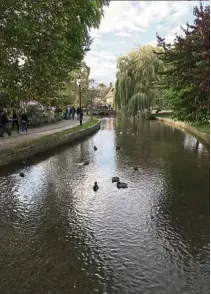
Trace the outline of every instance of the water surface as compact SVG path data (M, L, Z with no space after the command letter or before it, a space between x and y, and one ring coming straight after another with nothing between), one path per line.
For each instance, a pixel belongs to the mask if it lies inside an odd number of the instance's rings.
M102 120L102 129L96 134L81 142L62 149L48 157L30 160L27 165L1 171L0 186L1 191L0 200L0 293L77 293L140 294L209 293L209 151L193 137L160 122L152 121L143 123L117 122L113 118ZM119 176L123 182L128 183L128 189L117 189L116 184L111 183L111 176ZM95 180L101 187L96 194L92 189ZM91 165L84 167L77 165L88 158ZM21 171L25 172L25 178L20 178L17 174ZM121 150L116 151L116 144L121 145ZM139 166L138 172L133 170L133 166ZM95 144L99 150L92 150Z

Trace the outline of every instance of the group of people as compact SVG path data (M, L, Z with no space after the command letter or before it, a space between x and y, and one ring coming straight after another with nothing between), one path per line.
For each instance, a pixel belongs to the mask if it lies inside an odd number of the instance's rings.
M75 117L75 114L77 114L77 119L78 119L80 114L80 110L79 106L76 110L74 106L71 107L69 104L66 108L65 116L67 120L70 120L72 117L73 121Z
M110 106L112 105L105 105L107 104L97 107L100 109L112 110L114 109Z
M12 132L11 132L14 127L16 126L17 128L17 133L19 133L20 129L19 123L21 123L21 134L24 134L28 132L28 116L26 110L24 110L18 115L15 109L13 109L12 114L12 118L10 118L8 117L8 113L6 108L4 108L1 113L0 116L0 137L4 137L4 135L5 131L8 135L9 136L11 136ZM11 128L10 126L11 124Z

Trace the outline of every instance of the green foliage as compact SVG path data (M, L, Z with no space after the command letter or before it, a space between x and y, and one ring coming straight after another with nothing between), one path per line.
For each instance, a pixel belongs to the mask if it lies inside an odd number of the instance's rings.
M61 109L59 112L58 110L54 112L55 111L49 110L42 110L41 108L34 106L28 106L27 108L27 112L30 125L33 126L40 126L48 123L52 123L57 122L62 120L62 114Z
M163 62L159 60L154 52L154 48L150 46L141 47L138 51L129 52L126 56L124 56L118 59L118 68L117 79L115 87L115 105L117 109L127 113L128 115L137 116L135 115L149 117L150 109L152 105L153 101L161 95L160 89L158 85L160 79L159 72L163 67ZM161 52L163 50L157 49Z
M79 88L77 84L77 79L80 75L81 81L81 93L82 105L87 105L89 92L89 79L90 69L86 64L85 62L82 62L79 68L79 69L74 70L71 72L69 74L66 81L63 83L57 97L58 98L56 102L57 106L59 104L65 106L69 104L72 105L79 105Z
M168 104L170 104L174 112L174 116L178 119L193 122L200 122L205 123L209 121L210 99L209 93L210 89L209 81L210 75L210 6L203 7L201 2L199 6L194 8L194 17L195 15L194 25L187 24L187 29L183 28L184 36L177 36L176 34L173 44L168 44L161 37L157 36L158 42L158 46L162 48L164 52L156 52L157 56L165 65L162 75L162 86L165 90L162 99Z
M67 80L69 73L73 70L77 69L92 41L89 32L91 28L98 28L103 14L103 6L108 5L109 1L97 0L88 1L84 0L59 1L57 0L46 1L16 0L2 0L0 4L0 24L1 36L0 49L1 53L0 58L0 84L1 90L9 95L10 99L15 100L29 100L34 99L46 103L51 101L63 82Z

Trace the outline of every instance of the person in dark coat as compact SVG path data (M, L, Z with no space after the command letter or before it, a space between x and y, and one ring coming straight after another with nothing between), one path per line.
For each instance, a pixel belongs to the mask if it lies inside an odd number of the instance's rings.
M25 110L21 115L21 124L22 130L21 134L23 134L28 132L28 116Z
M19 133L19 125L18 116L15 109L13 111L12 117L13 121L11 129L12 130L16 124L17 127L17 133Z
M76 111L74 105L72 108L72 118L74 121L75 113Z
M0 119L0 127L1 131L0 133L0 137L4 137L3 135L5 131L6 131L9 136L11 135L11 133L9 129L9 121L7 113L7 109L5 108L4 108L1 114Z
M79 119L80 109L78 106L76 111L77 113L77 119Z

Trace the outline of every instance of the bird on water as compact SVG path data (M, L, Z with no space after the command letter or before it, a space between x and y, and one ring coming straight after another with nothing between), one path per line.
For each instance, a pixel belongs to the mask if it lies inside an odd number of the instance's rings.
M96 183L98 182L95 182L93 188L94 191L96 192L99 188L98 184Z

